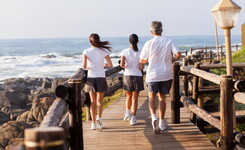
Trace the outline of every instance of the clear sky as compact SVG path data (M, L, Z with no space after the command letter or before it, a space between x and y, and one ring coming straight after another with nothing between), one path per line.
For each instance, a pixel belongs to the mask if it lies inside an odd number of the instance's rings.
M88 37L92 33L97 33L103 36L111 37L118 36L127 36L132 33L135 33L141 36L150 36L149 26L151 21L155 20L159 20L163 22L165 35L214 35L214 21L211 12L212 7L220 0L0 0L0 39L11 38L46 38L81 37ZM240 34L240 27L242 23L245 23L245 0L233 0L242 7L238 22L236 27L232 29L232 34ZM219 29L219 33L223 35L223 30Z

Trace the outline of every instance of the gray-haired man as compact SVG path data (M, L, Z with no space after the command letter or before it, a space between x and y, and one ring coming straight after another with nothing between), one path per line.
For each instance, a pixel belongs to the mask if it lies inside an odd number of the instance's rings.
M149 107L151 113L153 130L155 133L159 133L161 129L162 130L166 130L166 124L164 121L164 117L166 109L165 95L168 94L171 87L172 79L171 73L172 69L172 62L178 60L181 56L179 49L175 45L171 39L166 37L162 36L162 23L159 21L153 21L151 24L151 33L153 37L152 39L146 42L142 50L140 57L140 63L144 64L148 62L149 63L147 69L146 78L146 82L148 87ZM159 104L158 109L159 107L159 124L156 115L156 97L158 93Z

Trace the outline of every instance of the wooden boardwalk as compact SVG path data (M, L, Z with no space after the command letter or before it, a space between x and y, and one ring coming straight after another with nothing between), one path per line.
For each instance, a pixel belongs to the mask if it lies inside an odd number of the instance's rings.
M152 150L167 150L171 149L186 150L192 149L205 150L212 150L216 149L212 143L200 132L198 128L189 121L189 117L190 115L187 109L181 107L181 124L172 124L168 123L168 127L167 130L160 134L153 134L152 129L150 115L148 108L147 91L145 90L140 93L138 111L137 116L137 120L139 124L135 126L130 126L128 121L122 121L124 115L125 109L125 98L126 97L122 96L112 104L108 108L104 110L102 119L104 128L102 133L95 130L91 130L90 127L91 122L89 121L83 123L84 149L87 150ZM171 97L167 96L167 108L165 118L169 123L171 118L170 108L171 110L170 102L170 98Z

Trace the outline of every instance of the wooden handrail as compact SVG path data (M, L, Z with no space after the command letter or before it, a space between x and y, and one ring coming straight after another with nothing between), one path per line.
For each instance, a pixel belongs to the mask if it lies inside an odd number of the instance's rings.
M209 72L198 69L188 66L181 66L180 69L182 71L187 72L200 77L202 78L210 81L217 84L220 84L220 76L212 73L209 73Z
M220 121L220 120L214 117L210 114L196 105L191 99L184 95L183 97L182 95L180 99L181 101L184 105L185 106L194 113L200 117L204 120L218 129L221 130Z
M239 92L238 92L234 94L234 98L236 102L240 103L245 104L245 93Z

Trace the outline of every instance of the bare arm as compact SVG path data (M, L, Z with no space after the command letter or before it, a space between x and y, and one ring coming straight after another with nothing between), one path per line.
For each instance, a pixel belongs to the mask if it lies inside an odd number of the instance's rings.
M121 56L120 66L121 68L125 68L125 57L123 56Z
M141 64L146 64L148 62L148 58L147 60L140 59L139 62Z
M144 65L145 64L141 63L139 65L140 70L143 70L144 69Z
M85 55L83 55L83 59L82 68L85 70L87 70L87 56Z
M108 54L105 58L106 60L106 64L105 62L104 67L108 68L112 68L113 66L112 62Z
M181 52L177 52L173 58L173 61L171 62L174 62L180 59L181 57Z

